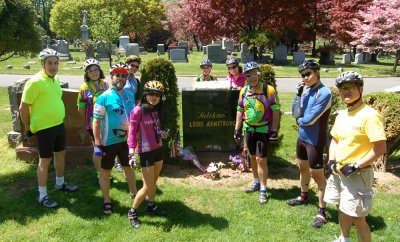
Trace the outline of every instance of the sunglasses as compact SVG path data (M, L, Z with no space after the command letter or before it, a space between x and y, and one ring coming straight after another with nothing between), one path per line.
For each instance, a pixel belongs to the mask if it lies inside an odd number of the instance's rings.
M147 92L147 95L152 96L160 97L163 95L159 92L155 91L151 91Z
M127 75L126 74L122 74L118 73L119 74L115 74L113 75L119 78L127 78Z
M310 71L308 72L307 72L303 74L301 74L302 78L308 77L313 73Z
M202 66L201 69L211 69L211 66Z
M231 70L234 69L238 67L236 64L235 66L226 67L229 69L227 70Z
M352 91L356 89L358 87L354 85L349 85L347 86L343 86L339 87L339 91L347 91L345 92L349 91Z
M137 65L136 65L132 63L132 64L129 65L130 67L134 67L139 68L141 66Z
M255 73L253 74L245 74L247 78L252 78L260 76L259 75L259 73Z

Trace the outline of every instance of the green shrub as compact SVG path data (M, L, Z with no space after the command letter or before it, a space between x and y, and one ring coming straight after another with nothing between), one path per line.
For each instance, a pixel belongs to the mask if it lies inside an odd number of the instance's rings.
M148 61L144 63L141 75L141 85L139 88L139 95L141 95L143 88L144 83L151 80L157 80L163 83L165 90L165 95L166 99L164 102L161 124L161 128L163 129L170 128L170 135L168 139L164 141L164 147L167 152L170 148L171 144L177 133L178 129L178 119L179 115L178 110L177 103L179 92L177 82L177 78L175 73L175 69L171 61L167 60L163 58L156 58Z
M267 64L262 64L261 66L260 64L261 74L261 80L262 82L266 82L267 84L273 86L276 90L276 85L275 72L272 67L271 65Z

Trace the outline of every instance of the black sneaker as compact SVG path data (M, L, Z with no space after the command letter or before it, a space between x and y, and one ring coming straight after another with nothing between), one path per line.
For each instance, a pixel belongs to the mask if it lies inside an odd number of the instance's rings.
M147 212L153 215L160 216L166 216L167 214L168 213L164 210L159 209L156 205L152 205L154 206L147 206Z
M246 193L250 193L255 192L260 190L260 183L253 183L253 184L246 188L245 191Z
M309 203L309 200L307 199L302 199L300 196L292 199L287 200L288 205L292 206L303 205L303 204L305 205Z
M140 228L141 224L138 218L138 216L136 210L132 210L132 208L128 210L128 219L130 223L133 228L138 229Z
M44 206L44 207L49 208L54 208L58 206L60 204L54 200L53 200L47 196L43 197L42 199L38 198L38 202Z
M314 220L312 226L316 228L320 228L321 227L325 224L327 223L327 219L325 215L324 217L322 214L317 214L317 215Z
M55 185L56 190L65 191L72 192L77 190L78 188L78 186L73 184L63 183L61 186Z

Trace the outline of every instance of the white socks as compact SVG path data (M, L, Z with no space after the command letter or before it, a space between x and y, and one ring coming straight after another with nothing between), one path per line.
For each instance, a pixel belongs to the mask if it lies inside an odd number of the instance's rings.
M259 178L254 178L254 183L260 184L260 182Z
M39 195L39 199L40 201L45 197L47 196L47 188L45 185L44 187L40 186L38 187Z
M60 187L61 186L64 184L64 176L60 177L56 177L56 186Z

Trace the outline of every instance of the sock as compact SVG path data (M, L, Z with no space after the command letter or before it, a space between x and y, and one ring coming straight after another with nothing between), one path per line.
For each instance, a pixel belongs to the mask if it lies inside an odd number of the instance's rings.
M56 185L59 187L63 185L64 183L64 176L60 177L56 177Z
M260 184L260 182L259 178L254 178L254 183L259 184Z
M260 192L262 192L266 193L267 187L265 185L261 185L260 188Z
M326 216L326 211L325 213L326 208L321 208L321 206L318 210L318 214L323 215L325 218Z
M350 238L348 238L340 236L340 241L343 242L350 242Z
M301 196L300 196L302 200L308 200L308 192L301 192Z
M47 187L45 186L40 186L38 187L39 195L39 200L42 200L46 195L47 197Z

